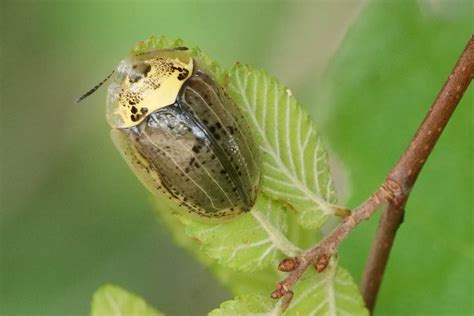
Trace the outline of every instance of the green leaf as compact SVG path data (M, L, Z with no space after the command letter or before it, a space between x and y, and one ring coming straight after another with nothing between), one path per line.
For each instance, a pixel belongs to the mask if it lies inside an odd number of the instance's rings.
M365 316L369 314L355 284L347 271L339 267L336 260L331 260L330 264L323 273L317 273L313 268L306 272L295 288L293 298L288 308L282 315L300 315L331 316L342 315ZM209 315L213 316L220 315L247 315L250 313L258 313L262 315L281 315L281 301L271 300L268 296L254 295L246 295L236 298L235 300L224 302L219 309L212 311Z
M248 295L238 296L235 300L227 301L221 304L219 309L215 309L208 314L210 316L245 315L269 315L270 311L274 310L276 301L270 298L259 295Z
M91 315L94 316L150 316L164 315L153 308L147 305L143 299L115 285L104 285L97 290L93 295Z
M247 271L259 270L271 264L277 264L280 253L291 257L299 254L301 250L286 239L285 234L287 230L286 215L284 207L280 204L267 198L263 195L260 195L252 211L235 219L219 224L206 224L195 221L183 215L179 217L186 226L186 233L192 238L199 241L202 245L201 250L211 257L217 259L220 264L236 269Z
M204 223L176 211L176 206L166 201L160 201L159 209L165 223L170 226L177 241L191 251L237 294L253 292L254 294L239 297L234 301L227 302L212 314L236 314L263 313L279 314L281 302L270 299L268 295L276 282L283 277L276 269L276 265L284 257L299 255L302 251L297 244L307 246L315 243L319 235L305 228L317 228L339 209L332 204L336 199L328 166L327 157L319 137L310 120L287 89L262 71L252 69L247 66L236 65L231 71L227 81L231 93L256 133L256 140L263 154L263 179L262 190L251 212L222 223ZM323 311L342 311L359 312L361 302L357 288L350 280L341 287L351 300L345 305L336 299L335 293L339 290L336 280L339 276L335 265L322 274L310 273L310 277L296 286L295 291L302 294L295 298L296 303L290 312L313 312L310 306L315 306ZM183 46L182 42L161 40L151 46ZM185 238L177 223L176 218L185 225L185 234L192 238ZM142 49L150 49L150 42L145 42ZM211 65L209 58L205 63Z
M263 157L263 177L262 190L270 197L288 204L298 212L298 219L300 224L308 228L318 228L338 210L331 203L337 201L328 164L328 157L320 138L308 116L300 106L290 91L282 85L274 78L267 75L264 71L252 68L244 65L236 64L229 73L229 92L244 113L253 131Z

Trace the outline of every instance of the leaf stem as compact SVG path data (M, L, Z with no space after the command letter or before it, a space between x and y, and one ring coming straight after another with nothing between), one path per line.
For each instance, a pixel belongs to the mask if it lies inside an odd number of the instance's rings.
M283 296L292 289L310 265L316 264L321 257L329 258L335 254L339 245L359 223L370 218L380 205L384 204L389 205L381 219L374 244L365 271L362 284L362 294L368 308L372 311L391 247L398 227L402 222L404 207L414 184L423 166L435 145L462 96L467 89L474 75L474 37L471 36L469 42L450 76L436 99L407 149L398 162L389 173L385 181L375 193L365 202L353 210L352 214L346 217L343 222L321 241L312 248L306 250L303 254L296 258L298 265L285 279L277 284L276 290L272 293L272 297L279 298Z

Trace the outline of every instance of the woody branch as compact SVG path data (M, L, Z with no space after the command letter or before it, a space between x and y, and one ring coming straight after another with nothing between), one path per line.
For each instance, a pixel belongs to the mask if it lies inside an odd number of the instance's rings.
M339 245L359 223L370 218L379 206L386 205L387 207L381 218L369 257L366 265L361 288L362 295L369 310L373 310L393 241L397 230L402 221L406 202L421 170L455 109L469 85L474 75L474 39L472 35L465 49L408 147L399 160L388 174L385 181L380 187L369 199L353 210L352 214L345 218L342 223L321 241L298 257L286 259L280 263L279 269L290 273L285 279L277 284L276 288L272 294L273 298L285 298L285 305L290 304L293 287L310 265L314 264L319 272L323 270L329 261L328 259L335 254Z

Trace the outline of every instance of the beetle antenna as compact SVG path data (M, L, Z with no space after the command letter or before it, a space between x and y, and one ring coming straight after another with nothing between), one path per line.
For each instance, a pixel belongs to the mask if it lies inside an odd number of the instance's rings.
M92 94L100 88L115 72L115 70L113 70L109 75L95 86L85 93L78 98L75 102L76 104L80 102L84 99Z

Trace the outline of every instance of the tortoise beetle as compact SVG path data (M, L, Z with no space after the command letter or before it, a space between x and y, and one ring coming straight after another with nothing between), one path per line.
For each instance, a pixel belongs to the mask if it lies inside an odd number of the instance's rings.
M235 103L227 94L224 88L218 84L204 62L193 56L190 50L184 47L165 49L155 49L135 54L120 62L116 69L103 81L81 97L78 101L82 100L99 88L102 84L111 79L108 90L106 112L107 121L112 128L111 135L113 142L130 167L145 186L153 193L165 196L174 201L184 210L201 218L228 219L251 209L258 193L260 178L259 156L250 129Z

